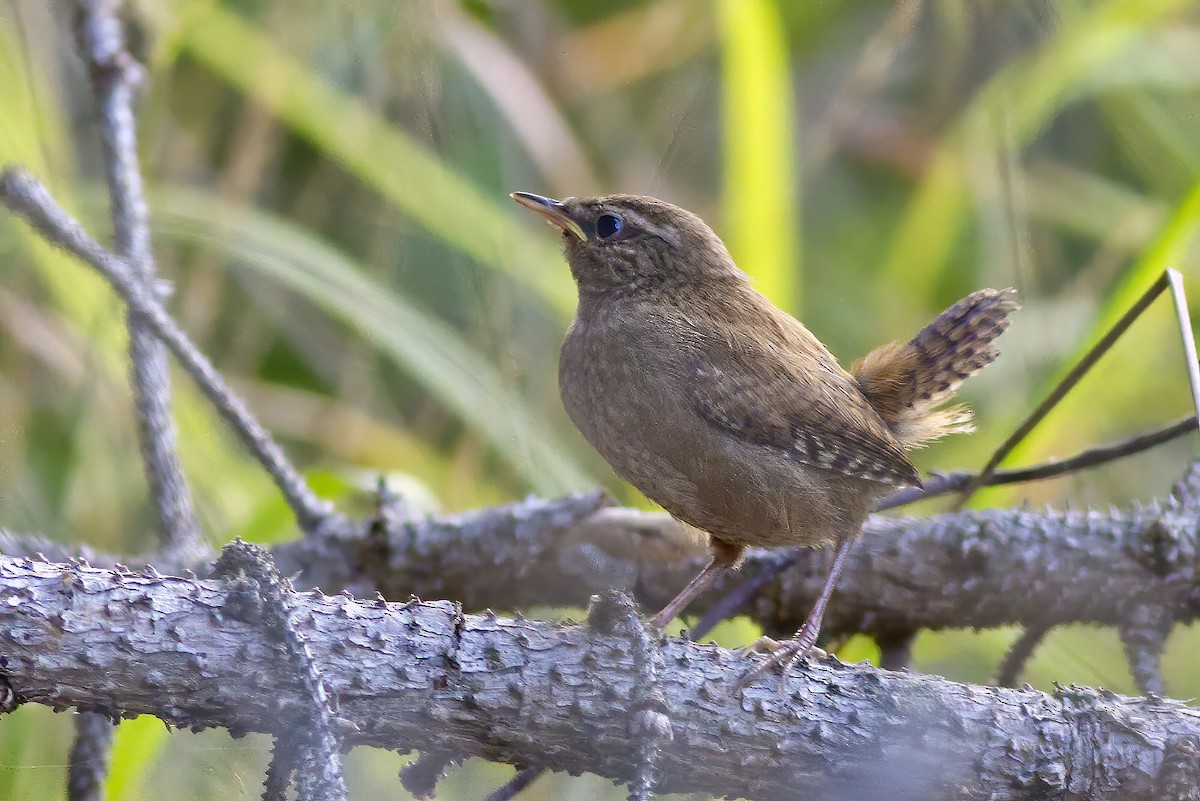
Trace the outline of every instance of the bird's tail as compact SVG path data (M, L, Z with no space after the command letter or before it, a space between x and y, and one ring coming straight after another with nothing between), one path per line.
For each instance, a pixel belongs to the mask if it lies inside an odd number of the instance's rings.
M947 434L973 431L971 411L964 406L936 408L953 396L964 380L994 360L999 355L993 341L1008 328L1010 314L1019 308L1013 289L981 289L967 296L946 310L907 343L892 342L876 349L850 367L859 387L904 447L917 447Z

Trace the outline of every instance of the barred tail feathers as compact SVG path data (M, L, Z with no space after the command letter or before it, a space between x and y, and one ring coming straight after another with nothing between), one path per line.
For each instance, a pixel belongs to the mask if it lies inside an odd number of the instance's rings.
M851 371L862 391L903 446L910 448L917 447L947 434L973 431L971 411L964 406L937 408L952 397L965 380L999 356L993 341L1008 328L1010 314L1019 308L1014 289L981 289L967 296L946 310L907 343L892 342L877 348L852 366Z

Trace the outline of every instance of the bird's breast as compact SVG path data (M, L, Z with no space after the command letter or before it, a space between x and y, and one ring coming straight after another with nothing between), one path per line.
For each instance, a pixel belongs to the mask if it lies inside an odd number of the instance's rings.
M837 538L845 521L859 524L866 505L856 497L840 498L832 474L799 464L780 451L757 446L723 432L700 417L689 399L688 382L695 380L689 365L700 338L659 325L601 318L575 321L561 348L559 374L561 399L574 424L619 476L680 519L725 541L750 546L815 545Z

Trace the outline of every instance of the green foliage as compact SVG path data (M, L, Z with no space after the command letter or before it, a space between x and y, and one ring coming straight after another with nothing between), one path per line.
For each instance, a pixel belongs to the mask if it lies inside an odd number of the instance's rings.
M1183 0L1091 0L1062 3L647 1L354 0L137 0L134 18L151 72L141 106L142 146L160 268L175 284L173 311L328 496L353 505L381 473L452 510L601 483L630 496L568 425L556 396L556 351L575 299L553 235L506 199L511 189L575 195L619 191L656 193L704 214L766 293L797 312L845 362L886 340L907 335L970 288L1017 285L1026 307L1001 343L1006 356L966 387L981 430L917 454L923 469L975 466L1165 265L1182 270L1195 294L1200 203L1200 8ZM0 524L132 553L154 542L130 416L121 308L103 282L0 215ZM25 163L108 241L92 109L59 4L0 0L0 161ZM1154 309L1015 459L1065 453L1184 414L1190 402L1166 303ZM110 788L114 798L143 798L167 778L183 798L257 798L266 754L261 739L172 733L148 718L121 727ZM266 542L292 535L288 510L183 378L175 386L182 451L205 527L216 540L236 532ZM69 719L29 707L0 720L0 798L59 799ZM1196 448L1184 442L1082 477L988 495L983 501L1097 504L1160 496ZM1031 664L1029 680L1131 686L1112 632L1075 629L1052 635ZM923 634L915 667L964 680L987 680L1014 632ZM356 797L397 796L395 755L359 749L347 760ZM1166 681L1173 696L1196 697L1195 632L1182 632L1169 645ZM479 798L511 771L472 762L452 774L442 797ZM621 797L601 783L545 776L527 797ZM713 634L730 647L753 640L752 626L739 619ZM852 660L879 658L871 641L855 637L841 653Z
M798 287L801 275L795 143L796 114L793 105L786 35L773 0L721 0L717 5L722 65L722 100L724 239L738 264L756 279L759 290L787 309L798 301Z

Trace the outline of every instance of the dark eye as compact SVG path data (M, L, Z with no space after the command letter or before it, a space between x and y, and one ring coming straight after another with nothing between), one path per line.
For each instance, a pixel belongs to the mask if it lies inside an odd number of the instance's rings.
M596 223L596 230L599 238L606 240L611 238L618 234L623 229L624 225L623 221L618 217L612 214L605 213L598 217Z

